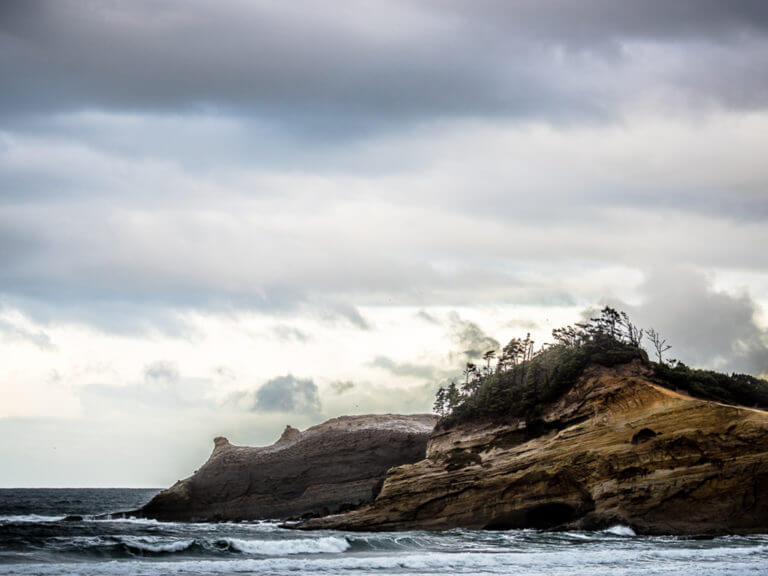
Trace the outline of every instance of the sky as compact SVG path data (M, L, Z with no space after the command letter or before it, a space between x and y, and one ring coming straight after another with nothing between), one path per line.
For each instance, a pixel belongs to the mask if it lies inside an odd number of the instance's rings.
M768 4L762 0L644 0L536 0L134 1L4 0L0 13L0 486L165 486L191 473L209 456L214 435L242 444L270 444L287 424L302 428L345 413L430 412L435 388L453 378L472 355L529 332L542 344L552 331L607 303L628 311L639 325L658 329L673 346L670 354L694 366L768 376Z

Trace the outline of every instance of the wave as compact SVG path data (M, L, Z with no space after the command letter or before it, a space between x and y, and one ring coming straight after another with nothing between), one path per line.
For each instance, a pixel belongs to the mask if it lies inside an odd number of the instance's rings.
M155 526L181 524L179 523L167 522L159 521L155 519L123 516L118 515L114 516L109 514L96 516L90 515L81 517L83 522L121 523L143 525L151 525ZM185 523L187 526L189 523Z
M322 537L315 539L267 540L246 540L234 538L226 538L219 540L232 549L243 553L276 556L299 554L334 553L343 553L351 547L346 538L334 537Z
M36 523L57 522L63 520L66 516L49 516L33 514L26 515L6 515L0 516L0 523L4 524L13 523Z
M195 544L195 539L169 541L145 537L120 537L119 542L128 549L134 551L138 551L142 553L148 552L157 554L182 552L188 549Z
M101 536L87 536L55 537L51 539L51 550L65 550L89 557L106 557L119 558L135 556L175 555L218 556L232 554L277 557L301 554L340 554L350 549L350 543L345 538L332 536L316 538L284 539L249 539L229 537L219 539L215 536L178 538L171 536L117 535L103 535Z
M637 536L635 532L631 527L623 525L616 525L601 531L602 533L609 534L617 536L623 536L630 537Z
M94 576L178 574L232 574L236 573L303 574L322 574L370 572L385 574L396 572L419 573L473 573L514 575L543 574L550 576L592 576L625 567L621 574L643 574L647 576L665 576L673 571L677 576L697 576L703 573L713 576L732 576L736 574L757 574L765 551L757 552L758 556L752 560L744 557L741 550L718 550L716 562L714 557L706 558L706 572L696 550L687 550L684 558L669 558L662 554L649 554L649 550L629 550L616 549L584 551L562 550L545 553L468 553L461 551L450 553L412 553L363 556L345 555L337 557L303 557L250 558L223 560L194 559L160 563L147 561L45 565L17 565L13 573L39 576L71 574Z

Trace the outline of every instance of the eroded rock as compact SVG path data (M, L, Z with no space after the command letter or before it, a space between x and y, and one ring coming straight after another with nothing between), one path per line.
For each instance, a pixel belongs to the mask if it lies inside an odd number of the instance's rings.
M193 475L157 495L142 509L128 514L168 521L210 521L290 518L315 516L353 509L374 499L381 487L387 469L424 458L428 438L437 420L434 415L396 415L386 414L334 418L304 431L288 426L275 444L264 447L234 446L224 436L214 439L214 449L208 461Z
M541 528L597 529L616 524L629 525L639 533L706 534L768 531L768 412L695 399L654 384L648 368L640 361L612 367L590 366L566 395L545 410L537 433L526 432L524 421L501 424L465 424L449 430L436 430L429 442L426 459L389 470L378 498L371 504L348 513L308 521L296 527L310 529L384 530L474 528L480 529Z

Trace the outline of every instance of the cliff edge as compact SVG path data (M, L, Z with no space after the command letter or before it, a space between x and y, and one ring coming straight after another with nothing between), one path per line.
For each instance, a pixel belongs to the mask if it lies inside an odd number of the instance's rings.
M638 359L613 366L590 364L561 398L543 408L540 420L497 423L464 422L447 429L436 429L429 441L425 459L390 469L375 502L350 512L306 521L294 527L305 529L384 530L469 528L480 529L539 528L596 529L622 523L645 534L708 534L765 532L768 528L768 412L699 399L659 385L647 363Z
M437 420L434 415L382 415L345 416L332 419L303 431L287 426L280 439L271 446L261 447L234 446L224 437L215 438L213 452L205 464L191 476L157 495L145 506L131 515L167 521L216 521L303 517L333 513L370 502L376 497L388 468L418 461L424 458L428 438Z

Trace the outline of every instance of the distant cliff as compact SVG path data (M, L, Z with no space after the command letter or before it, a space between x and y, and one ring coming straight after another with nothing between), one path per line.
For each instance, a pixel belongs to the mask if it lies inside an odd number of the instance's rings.
M305 529L384 530L472 528L480 529L539 528L595 529L623 523L642 533L689 534L768 531L768 412L694 397L662 385L652 365L644 358L588 364L560 397L541 407L536 418L469 419L436 429L430 441L425 459L391 469L375 502L348 513L310 520L296 526Z
M322 515L353 508L372 501L378 493L387 469L424 459L427 440L438 418L431 415L387 415L346 416L329 420L302 432L289 426L275 444L265 447L234 446L224 437L216 438L213 452L206 463L193 475L157 495L143 508L129 514L166 521L204 521L285 518Z

